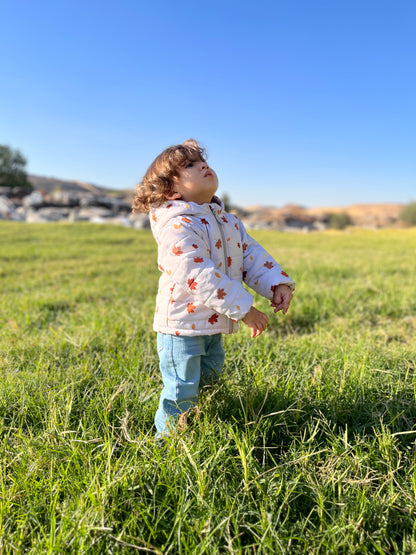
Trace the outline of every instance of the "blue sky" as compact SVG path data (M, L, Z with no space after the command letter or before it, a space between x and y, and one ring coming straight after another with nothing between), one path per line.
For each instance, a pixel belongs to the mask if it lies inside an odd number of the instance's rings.
M233 202L242 206L257 204L280 206L291 203L313 206L349 205L358 202L407 202L416 200L416 2L412 0L284 0L249 2L233 1L188 2L125 0L0 0L0 47L2 54L0 96L0 143L20 150L27 157L29 173L79 180L116 188L134 188L155 156L166 147L192 137L206 146L210 162L220 177L220 194L227 193Z

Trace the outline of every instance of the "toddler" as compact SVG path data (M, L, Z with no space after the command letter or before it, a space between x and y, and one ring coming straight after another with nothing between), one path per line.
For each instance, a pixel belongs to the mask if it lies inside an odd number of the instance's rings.
M270 300L275 312L282 310L285 315L291 302L294 282L259 244L247 234L242 222L235 216L224 211L223 202L215 196L218 186L218 179L215 172L207 163L204 150L193 140L167 148L154 160L136 189L133 212L149 212L152 231L158 246L158 266L161 273L154 320L163 386L155 419L158 437L171 435L180 416L197 404L200 387L217 382L225 360L221 334L235 333L240 320L251 329L251 338L257 337L267 328L268 316L253 306L253 296L243 287L242 282L258 293Z

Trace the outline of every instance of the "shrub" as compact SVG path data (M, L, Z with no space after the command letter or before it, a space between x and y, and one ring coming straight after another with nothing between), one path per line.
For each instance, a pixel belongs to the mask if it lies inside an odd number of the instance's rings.
M404 207L400 214L400 220L405 224L409 226L416 226L416 202L412 202Z
M345 229L349 224L350 226L352 222L350 217L348 213L344 212L338 212L340 213L335 213L331 214L329 218L328 223L329 228L336 229Z

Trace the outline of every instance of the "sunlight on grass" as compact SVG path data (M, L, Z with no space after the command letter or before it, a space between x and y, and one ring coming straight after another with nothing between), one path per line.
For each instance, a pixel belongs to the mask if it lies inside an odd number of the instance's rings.
M1 468L0 545L2 553L150 552L156 553L415 553L416 474L415 469L416 414L414 377L416 365L415 229L301 234L253 233L298 283L289 314L273 316L266 300L256 296L256 306L270 312L269 330L253 342L247 328L225 339L227 355L223 377L216 388L202 392L199 412L190 419L188 430L162 447L153 442L153 419L161 386L152 323L158 276L155 242L148 231L93 225L28 225L0 223Z

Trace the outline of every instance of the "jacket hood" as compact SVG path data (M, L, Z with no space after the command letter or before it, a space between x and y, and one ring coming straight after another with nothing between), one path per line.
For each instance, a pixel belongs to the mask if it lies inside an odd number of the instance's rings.
M210 203L198 204L194 202L188 202L180 200L176 200L168 201L162 205L152 209L149 214L152 230L154 234L159 230L166 225L168 221L179 216L185 217L188 216L194 216L202 218L208 214L213 213L218 221L222 223L220 219L224 211L224 204L222 200L216 196L214 196Z

